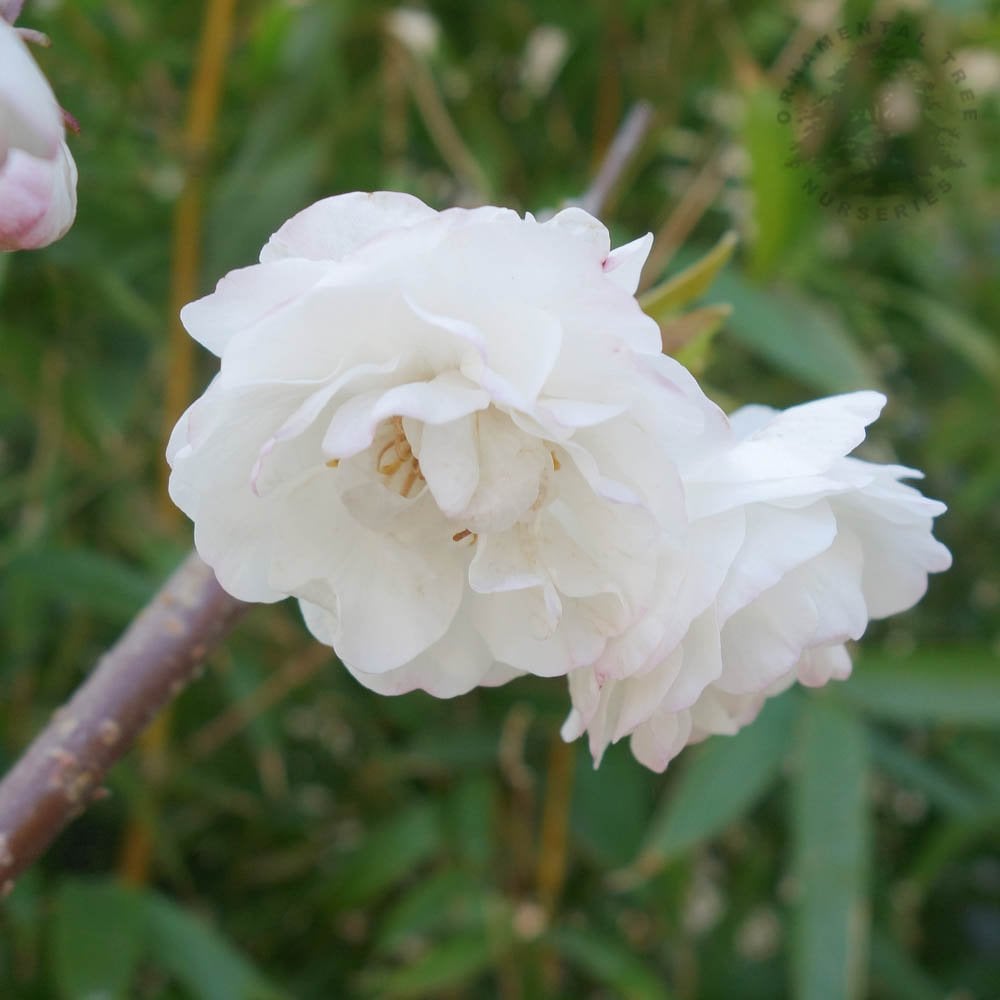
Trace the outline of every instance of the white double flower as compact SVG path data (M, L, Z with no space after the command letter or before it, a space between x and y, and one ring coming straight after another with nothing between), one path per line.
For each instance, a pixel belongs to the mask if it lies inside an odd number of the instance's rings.
M930 535L931 518L943 508L897 481L907 471L846 459L885 400L874 392L838 397L778 414L751 408L728 420L681 365L662 354L658 326L639 309L634 293L651 237L612 251L605 226L579 209L566 210L544 224L499 208L437 212L406 194L358 194L322 200L286 223L263 249L259 264L231 274L181 314L189 333L222 359L218 376L178 423L169 446L171 497L194 520L196 547L230 593L249 602L298 597L308 626L364 685L386 694L418 689L446 698L523 674L569 677L573 706L566 737L589 731L593 753L628 733L642 762L661 769L684 743L710 732L731 732L753 715L766 694L796 679L819 684L850 669L842 643L861 634L868 619L909 607L950 557Z

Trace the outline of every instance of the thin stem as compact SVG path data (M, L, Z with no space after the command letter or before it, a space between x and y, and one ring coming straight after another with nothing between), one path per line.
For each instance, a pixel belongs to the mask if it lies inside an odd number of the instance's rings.
M201 240L206 162L215 134L227 59L233 28L233 18L236 0L211 0L206 5L194 75L191 87L184 137L184 149L187 165L183 188L176 204L174 216L169 304L170 325L168 347L168 363L163 420L163 441L167 440L174 424L192 397L194 358L194 347L179 319L180 309L197 296L200 290ZM177 517L177 512L167 497L165 477L161 483L161 513L166 521Z
M631 108L612 142L593 182L578 202L579 206L595 216L599 216L608 206L614 193L621 183L646 139L654 119L654 109L648 102L640 101Z
M60 709L0 784L0 888L9 893L15 878L45 851L57 834L90 803L105 794L101 784L108 770L129 748L151 719L194 678L209 651L228 633L249 606L223 592L211 570L193 553L175 572L151 603L142 611L67 704Z

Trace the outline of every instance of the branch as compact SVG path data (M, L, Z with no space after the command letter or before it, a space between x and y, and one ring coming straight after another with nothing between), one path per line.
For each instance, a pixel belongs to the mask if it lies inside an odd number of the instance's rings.
M648 134L654 119L653 105L641 100L632 107L617 132L604 158L593 182L578 202L579 206L595 217L599 217L607 208L613 194L622 181L626 172L633 162Z
M13 888L13 880L45 851L56 835L91 803L107 794L101 785L107 771L127 750L153 717L192 680L209 651L229 632L249 606L223 592L211 570L194 554L189 556L105 656L68 703L59 710L0 784L0 890L4 895Z

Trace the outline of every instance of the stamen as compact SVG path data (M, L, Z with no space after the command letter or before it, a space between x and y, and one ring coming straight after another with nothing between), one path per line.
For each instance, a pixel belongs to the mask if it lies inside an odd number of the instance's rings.
M393 416L388 423L392 431L392 437L379 451L376 458L376 471L390 481L404 467L406 471L399 494L407 499L417 481L423 482L424 478L420 470L419 462L414 455L404 430L402 416Z
M473 534L469 529L465 529L457 533L452 536L452 540L456 542L460 541L469 536Z
M554 451L550 451L551 459L554 471L560 471L561 465Z
M325 464L327 468L336 469L339 465L341 460L337 459L329 459Z

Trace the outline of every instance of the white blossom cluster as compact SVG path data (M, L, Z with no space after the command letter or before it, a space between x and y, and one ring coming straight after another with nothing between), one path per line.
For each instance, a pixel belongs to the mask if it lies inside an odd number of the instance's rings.
M901 482L916 471L849 458L886 400L876 392L850 393L778 412L749 406L728 417L706 397L686 368L662 354L659 326L642 312L634 296L651 237L612 250L605 226L577 208L542 223L497 207L437 212L408 195L355 193L320 201L286 223L263 248L259 264L234 272L181 314L189 333L221 359L218 376L180 420L168 448L171 497L194 520L196 547L228 592L248 602L298 598L307 626L365 686L387 695L422 689L443 698L526 674L567 677L573 706L563 731L567 740L586 733L596 760L610 743L629 735L637 759L659 771L687 744L713 733L732 733L754 717L765 698L795 681L817 686L851 671L845 643L861 636L869 620L907 609L924 594L928 573L947 569L951 557L930 531L943 506Z

